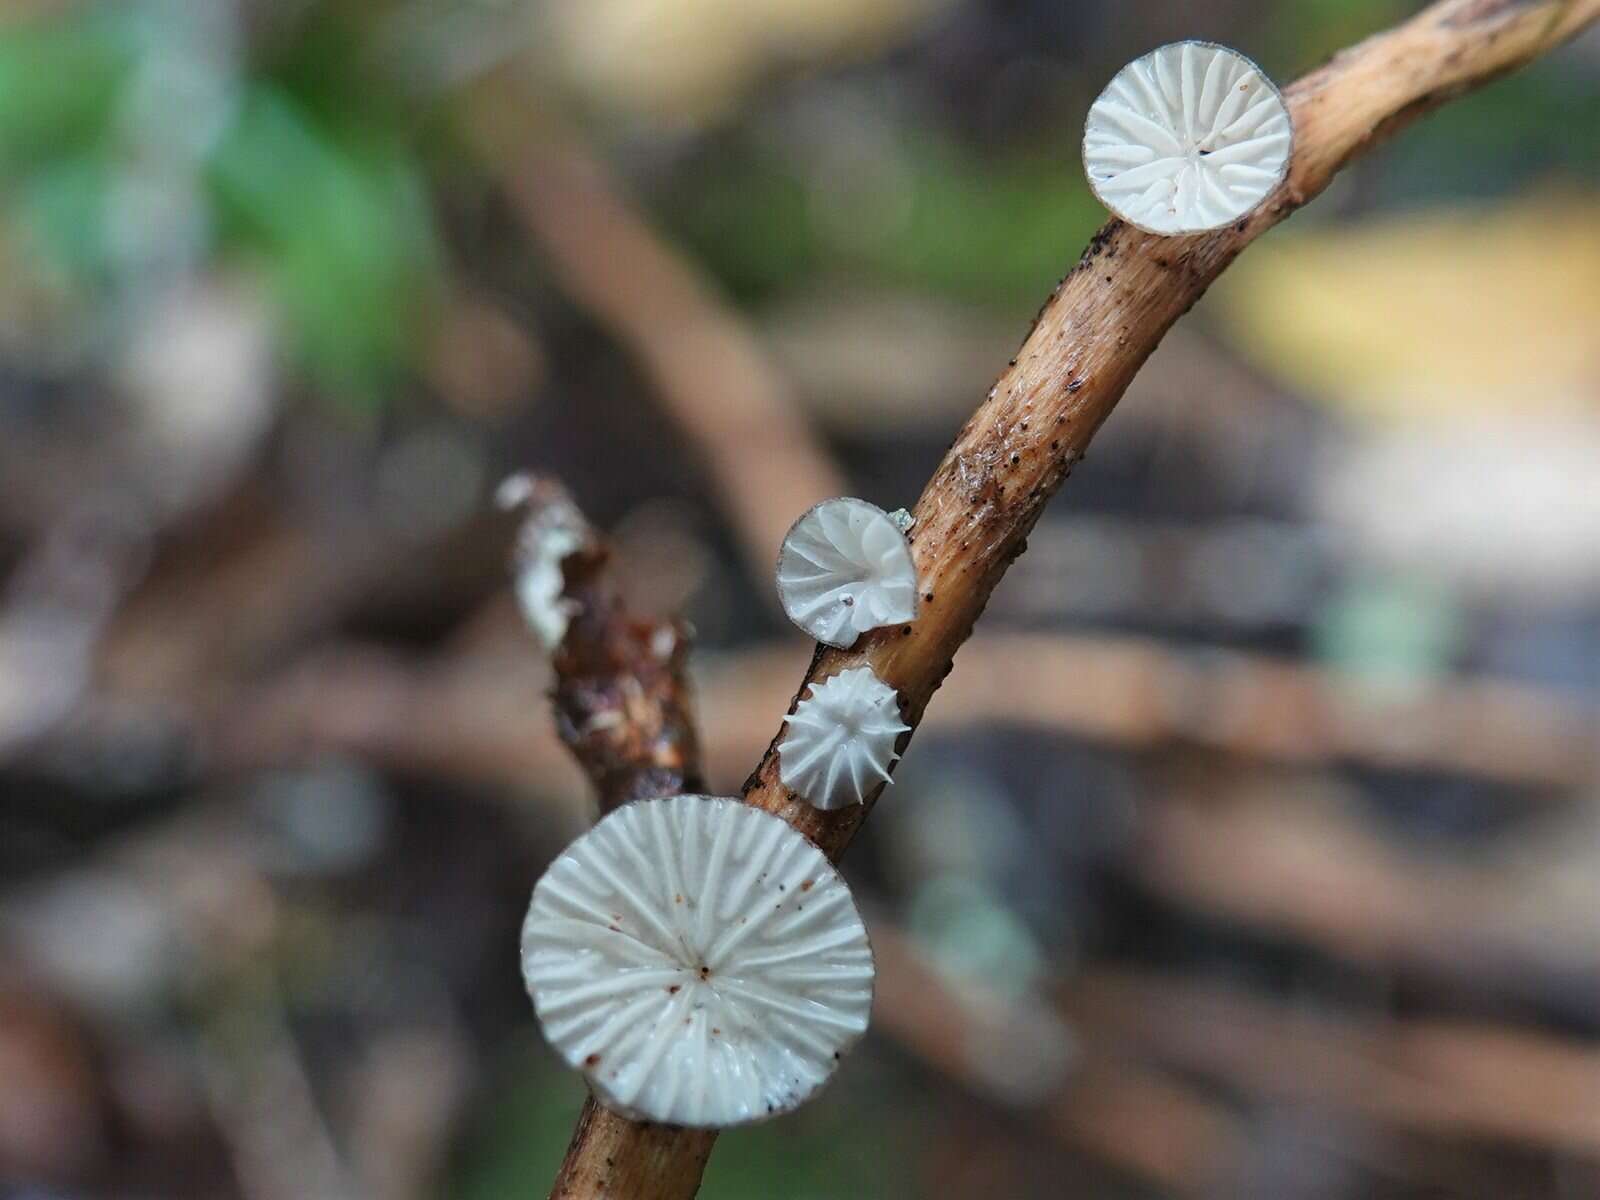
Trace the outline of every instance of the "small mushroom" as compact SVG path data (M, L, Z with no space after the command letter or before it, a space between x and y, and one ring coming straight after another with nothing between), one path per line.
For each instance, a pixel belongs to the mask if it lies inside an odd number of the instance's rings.
M1293 143L1290 115L1277 88L1252 61L1232 49L1206 42L1188 41L1158 47L1120 70L1089 109L1083 146L1084 165L1092 191L1115 215L1146 231L1163 235L1196 233L1225 226L1254 210L1279 185L1287 171Z
M721 1127L756 1121L794 1108L820 1088L868 1025L874 967L867 936L846 884L817 848L781 819L731 798L682 795L624 805L572 843L539 880L521 933L521 961L525 981L548 1042L568 1064L584 1073L597 1097L608 1107L637 1118L694 1127Z
M867 789L880 781L893 782L887 768L899 757L894 747L899 734L910 728L901 719L896 693L868 667L848 669L808 689L810 693L787 719L788 734L778 747L780 779L816 808L833 809L864 801Z
M502 482L496 492L496 505L507 511L529 504L529 511L519 531L513 554L514 590L522 614L546 651L554 652L563 640L577 605L565 596L564 561L570 556L591 547L592 534L586 521L561 489L541 497L538 484L526 473L517 473Z
M889 514L864 500L842 497L821 502L801 517L785 536L777 567L777 590L786 613L797 626L817 640L840 648L849 648L863 631L912 620L917 610L917 579L911 551L902 528Z

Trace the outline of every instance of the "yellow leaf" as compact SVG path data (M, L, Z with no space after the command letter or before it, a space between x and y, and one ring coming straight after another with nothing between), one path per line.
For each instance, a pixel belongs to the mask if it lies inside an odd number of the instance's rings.
M1373 421L1423 421L1504 407L1551 412L1593 407L1600 398L1600 195L1534 196L1493 211L1422 213L1341 228L1274 235L1241 259L1217 287L1218 310L1234 343L1265 369L1297 388Z

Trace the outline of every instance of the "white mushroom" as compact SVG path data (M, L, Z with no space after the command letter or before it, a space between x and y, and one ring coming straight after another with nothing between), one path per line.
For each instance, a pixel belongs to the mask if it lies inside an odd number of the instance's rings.
M866 791L880 781L893 782L887 768L896 760L895 742L899 734L910 728L901 719L896 692L876 676L871 667L849 669L809 688L810 693L787 719L788 734L778 747L780 779L816 808L833 809L864 801Z
M869 503L855 498L835 498L818 504L800 518L785 537L777 566L777 589L786 613L797 626L820 642L847 649L863 631L912 620L917 610L917 577L910 549L902 528L889 514Z
M867 1029L874 967L867 936L846 884L816 847L779 818L734 799L684 795L624 805L571 844L536 884L521 939L522 971L547 1040L568 1063L584 1073L601 1102L627 1115L679 1125L717 1127L756 1121L796 1107L831 1076L841 1056Z
M1162 46L1125 66L1090 107L1083 146L1084 167L1095 195L1119 217L1144 230L1159 234L1190 234L1220 227L1251 212L1283 180L1290 159L1292 140L1291 118L1278 90L1254 63L1234 50L1206 42L1189 41Z
M507 511L529 503L531 508L518 534L513 556L514 591L523 616L547 652L554 652L563 640L577 605L565 596L564 559L589 546L592 533L582 515L560 489L541 497L536 482L524 472L510 476L497 487L496 504Z

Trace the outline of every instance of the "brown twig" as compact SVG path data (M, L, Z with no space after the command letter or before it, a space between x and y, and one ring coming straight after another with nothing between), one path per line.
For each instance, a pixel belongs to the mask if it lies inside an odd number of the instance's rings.
M632 800L702 790L699 745L692 714L686 667L690 638L685 623L675 619L637 617L628 613L607 570L611 551L603 538L591 527L561 485L552 479L519 477L514 491L529 508L518 554L542 554L537 544L553 523L576 540L576 548L559 560L564 586L560 600L567 622L565 633L552 652L555 681L552 693L558 734L594 786L602 814Z
M1163 335L1252 240L1325 189L1340 166L1365 148L1454 96L1498 77L1567 39L1600 16L1600 0L1443 0L1397 28L1343 53L1284 92L1296 127L1295 155L1285 184L1257 213L1219 232L1182 240L1151 236L1114 221L1102 229L1044 307L1021 350L952 446L917 503L913 547L924 597L915 623L866 635L854 650L819 652L801 688L850 666L869 665L902 695L906 721L915 727L1006 568L1019 553L1041 512ZM704 1167L706 1146L700 1136L662 1147L659 1128L610 1123L604 1138L579 1127L556 1193L564 1197L647 1196L662 1200L694 1196ZM746 801L783 817L835 859L843 852L873 803L833 812L812 809L781 785L775 740L745 788ZM632 1191L597 1181L621 1177L640 1182Z

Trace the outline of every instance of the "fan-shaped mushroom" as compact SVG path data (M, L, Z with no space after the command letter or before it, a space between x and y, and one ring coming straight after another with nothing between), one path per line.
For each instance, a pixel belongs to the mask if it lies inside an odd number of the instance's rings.
M777 566L777 587L785 612L797 626L820 642L847 649L863 631L911 620L917 611L917 577L909 545L902 528L891 515L864 500L841 497L819 503L800 518L785 537Z
M787 721L789 732L779 746L780 780L817 808L832 809L863 801L867 790L879 781L893 782L887 768L896 760L895 741L909 727L901 719L896 692L876 676L872 669L865 666L844 671L810 688Z
M1113 213L1141 229L1158 234L1190 234L1220 227L1251 212L1279 185L1287 170L1293 142L1290 115L1276 87L1252 61L1232 49L1209 43L1188 40L1159 47L1121 69L1089 109L1083 146L1084 165L1092 191Z
M712 1127L753 1122L797 1106L830 1078L841 1056L867 1029L874 971L867 936L846 884L817 848L782 820L731 798L682 795L624 805L571 844L537 883L522 933L522 971L546 1037L562 1058L585 1074L600 1101L630 1116L681 1125Z

